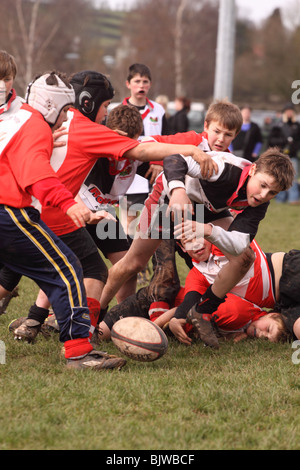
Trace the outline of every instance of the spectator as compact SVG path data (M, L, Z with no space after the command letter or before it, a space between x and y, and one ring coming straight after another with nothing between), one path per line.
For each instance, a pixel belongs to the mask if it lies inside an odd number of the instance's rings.
M175 100L175 105L176 113L168 119L169 134L175 134L179 132L187 132L189 128L189 120L187 115L190 110L190 100L184 97L177 97Z
M299 205L300 203L299 199L298 176L298 153L300 149L300 124L297 120L295 107L294 107L293 103L289 103L283 108L281 120L272 127L269 137L269 145L280 147L281 151L290 157L295 170L295 179L291 188L277 195L276 200L281 203L287 202L293 205Z
M158 95L155 100L158 103L163 107L165 111L165 115L166 119L169 119L170 115L168 110L168 106L169 100L168 96L164 95ZM165 129L164 127L164 131L165 133Z
M240 132L234 140L230 149L235 155L246 159L253 162L257 159L262 149L263 141L261 130L259 126L255 122L251 121L252 110L250 106L245 106L241 108L243 120L242 128Z

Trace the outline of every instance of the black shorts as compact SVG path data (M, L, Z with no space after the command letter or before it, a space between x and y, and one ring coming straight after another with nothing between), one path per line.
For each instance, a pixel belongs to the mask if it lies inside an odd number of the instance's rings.
M280 295L280 302L275 306L274 310L280 312L283 316L287 327L290 332L293 333L293 325L300 316L300 250L292 250L284 256L283 263L283 270L279 285Z
M97 235L97 224L89 225L87 223L86 228L96 245L106 258L108 258L108 254L120 252L124 251L128 251L130 247L130 244L122 226L118 218L114 213L117 221L116 224L116 231L115 229L116 237L114 238L110 238L108 237L104 239L100 239Z
M77 256L82 266L84 278L91 278L106 283L108 275L108 269L104 261L100 255L98 249L88 231L84 227L59 237Z
M0 285L5 289L10 292L12 292L15 287L19 284L20 280L22 277L22 275L13 271L7 267L1 264L0 265Z

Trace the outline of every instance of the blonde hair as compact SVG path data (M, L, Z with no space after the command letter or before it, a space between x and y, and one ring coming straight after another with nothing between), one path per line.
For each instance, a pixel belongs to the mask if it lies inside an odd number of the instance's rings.
M242 114L239 107L230 102L226 100L220 100L210 105L206 114L205 119L208 127L212 121L216 121L220 123L224 127L229 130L236 130L236 134L240 132L243 122Z

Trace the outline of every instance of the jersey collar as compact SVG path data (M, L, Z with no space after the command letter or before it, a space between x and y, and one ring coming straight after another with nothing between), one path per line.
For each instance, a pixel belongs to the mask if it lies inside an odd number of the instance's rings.
M16 92L13 88L10 93L8 101L5 103L0 107L0 115L7 111L8 111L11 106L12 103L15 99L17 95L16 96Z

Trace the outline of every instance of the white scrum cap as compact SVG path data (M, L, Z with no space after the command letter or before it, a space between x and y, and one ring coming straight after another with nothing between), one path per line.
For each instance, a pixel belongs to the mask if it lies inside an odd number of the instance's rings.
M39 77L28 86L26 98L26 102L35 109L39 111L43 115L46 122L53 126L56 122L62 109L67 105L74 105L75 101L75 93L73 87L62 79L59 75L54 72L50 72Z

